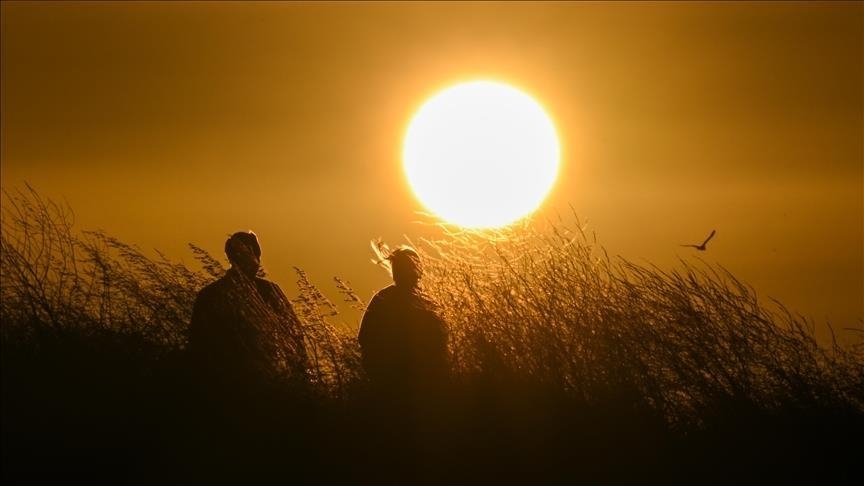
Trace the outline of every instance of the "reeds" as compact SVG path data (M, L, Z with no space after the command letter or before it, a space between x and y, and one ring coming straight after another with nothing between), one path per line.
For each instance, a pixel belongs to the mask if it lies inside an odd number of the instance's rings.
M676 270L639 266L620 257L610 258L573 218L575 228L560 221L528 224L493 232L451 231L437 241L425 240L413 245L421 251L425 266L424 291L438 302L450 328L452 354L455 374L498 373L555 387L588 401L616 390L628 390L675 422L693 422L717 403L743 400L767 409L837 401L864 410L864 365L855 348L819 348L812 335L809 323L776 303L772 311L759 302L754 291L720 266L682 261ZM182 350L195 293L226 270L219 261L198 247L189 245L201 268L195 270L162 256L148 257L139 249L100 232L75 233L71 209L39 197L31 187L4 193L0 260L3 332L35 324L55 329L108 330L140 336L144 341L169 349ZM309 371L314 381L337 393L360 377L359 351L351 331L331 321L338 315L337 307L297 268L299 297L293 301L309 351ZM284 362L292 347L284 323L262 302L249 302L251 317L271 339L271 360ZM338 290L357 306L363 303L345 282L337 279Z
M740 461L769 447L788 455L787 465L816 455L826 462L840 456L841 480L856 455L842 441L864 430L864 356L861 345L822 347L815 342L810 323L776 303L766 306L753 290L723 268L702 262L681 261L675 270L644 266L608 254L574 217L553 222L527 222L505 230L478 232L443 227L441 238L410 242L424 261L423 291L436 302L449 327L453 383L448 426L428 426L438 455L403 447L412 430L384 434L363 424L380 422L382 403L368 403L354 325L344 325L334 303L298 268L295 308L301 331L258 298L241 303L256 329L261 360L287 387L266 412L236 411L238 423L258 423L265 436L284 434L313 445L298 457L296 445L273 445L263 438L255 452L237 451L251 461L268 454L275 472L294 454L294 466L324 461L333 467L331 478L346 479L359 470L380 478L373 461L391 456L369 447L370 443L411 463L429 456L476 473L455 482L486 481L492 464L508 479L507 466L539 468L556 477L568 477L574 459L597 473L588 480L608 482L605 470L627 457L646 464L676 464L682 455L709 464L715 452L729 453L723 442L746 438ZM89 432L108 415L123 423L129 414L152 417L140 435L162 430L152 454L164 454L163 445L178 443L173 456L187 457L178 433L189 419L175 398L187 392L182 377L188 325L197 291L226 272L218 259L190 244L197 268L177 263L158 253L153 257L102 232L77 232L70 208L44 199L28 187L3 193L0 244L0 330L5 424L20 424L12 436L25 439L46 422L42 412L67 409L73 423L84 409L100 418L88 422ZM306 350L302 398L288 382L296 377L298 339ZM345 280L336 279L336 291L355 309L365 305ZM622 451L609 444L617 437L635 444ZM197 442L191 449L214 452L217 446ZM80 434L80 429L59 429L45 434ZM679 452L657 460L666 445ZM334 443L347 453L342 457L332 456ZM762 460L759 467L773 471L772 461ZM754 431L752 416L766 420ZM354 458L352 451L366 448L369 453ZM42 461L39 453L25 460Z
M575 230L562 221L528 224L494 232L451 232L445 240L421 242L426 271L424 289L440 303L451 326L452 348L458 372L503 374L556 387L588 402L624 392L639 405L659 410L671 423L694 425L727 403L743 403L763 410L841 405L864 411L864 360L854 347L825 349L818 346L807 322L776 303L771 311L759 301L754 291L720 266L682 261L674 271L637 265L620 257L610 258L594 238L589 238L574 216Z
M28 186L24 189L3 193L2 234L0 241L0 292L3 335L19 340L37 331L44 332L134 336L157 353L179 353L184 349L193 305L198 291L225 273L225 267L215 258L199 247L189 244L199 268L194 269L170 260L158 252L155 258L147 256L138 248L120 241L100 231L77 232L73 228L74 218L70 208L42 198ZM356 380L359 367L359 350L349 333L334 326L328 319L334 316L335 308L298 268L300 294L293 304L301 321L300 337L284 312L275 311L252 291L232 298L239 311L256 329L257 339L246 344L262 356L262 369L285 377L298 367L294 361L299 346L308 349L307 374L312 382L325 388L328 393L341 394L349 381ZM342 292L354 295L343 281Z

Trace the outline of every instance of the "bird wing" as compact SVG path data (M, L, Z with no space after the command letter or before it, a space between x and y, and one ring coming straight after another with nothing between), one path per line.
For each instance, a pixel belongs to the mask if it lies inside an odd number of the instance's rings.
M712 231L705 241L703 242L701 246L705 246L715 235L716 234L716 230L712 230Z

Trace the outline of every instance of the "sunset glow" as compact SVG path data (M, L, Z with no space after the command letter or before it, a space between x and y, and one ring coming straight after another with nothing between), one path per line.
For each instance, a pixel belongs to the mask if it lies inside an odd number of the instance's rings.
M542 107L528 95L506 84L487 81L475 81L456 85L441 92L426 102L412 119L405 138L403 160L407 178L418 199L430 210L445 220L466 227L483 228L504 226L535 211L544 200L554 183L558 172L560 149L554 125Z
M864 77L864 1L470 2L351 1L179 2L0 0L0 481L4 484L110 483L153 484L702 484L848 484L864 470Z

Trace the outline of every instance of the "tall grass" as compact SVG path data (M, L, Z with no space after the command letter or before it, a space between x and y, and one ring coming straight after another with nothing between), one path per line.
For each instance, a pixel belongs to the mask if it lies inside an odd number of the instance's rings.
M677 270L640 266L620 257L612 258L588 236L575 218L572 229L561 220L543 225L533 223L495 232L451 232L445 240L420 242L427 268L425 290L441 303L452 330L452 348L458 370L464 374L486 372L549 385L589 401L625 392L642 405L661 412L668 422L689 427L698 425L713 408L733 402L768 410L793 407L845 406L864 411L864 361L861 346L820 348L813 337L812 324L775 302L770 308L760 303L755 292L719 265L681 261Z
M767 471L782 463L791 477L806 459L815 471L845 481L862 444L851 439L864 432L864 353L861 345L819 347L813 337L810 323L776 303L764 305L753 290L718 265L682 261L674 271L637 265L620 257L610 258L574 217L553 222L529 222L501 231L470 232L444 228L439 239L413 242L425 262L423 290L438 303L449 327L453 385L447 400L430 403L440 414L401 422L380 411L394 411L367 394L354 332L339 324L337 306L298 268L295 305L309 357L302 397L286 378L282 395L264 395L267 407L237 409L234 420L255 433L227 435L235 446L225 464L250 464L240 459L268 457L270 473L290 464L319 475L318 479L377 478L386 470L449 482L483 482L495 477L532 479L581 477L608 482L629 471L636 477L647 468L678 468L678 460L716 469L729 460L744 469ZM158 253L153 257L102 232L77 231L70 208L44 199L28 187L3 192L0 244L0 336L2 343L4 466L45 460L44 449L76 451L87 447L69 438L103 427L100 444L125 444L138 457L158 457L174 466L145 466L158 477L197 451L202 462L223 448L181 432L202 403L178 401L193 380L183 366L186 334L196 291L225 273L220 260L191 244L195 267L179 264ZM281 319L265 306L247 302L261 333L272 336L268 358L276 363L292 353ZM352 307L365 305L345 281L336 278L336 290ZM208 434L225 434L221 419L210 418ZM381 421L402 424L383 434ZM112 455L128 471L137 468ZM68 423L86 423L85 431Z
M193 244L188 245L199 267L193 268L172 261L159 252L151 258L135 246L122 242L100 231L75 232L73 213L69 207L42 198L29 186L25 189L3 193L2 232L0 239L0 274L3 278L0 285L2 332L20 337L40 329L58 332L105 333L135 337L155 351L174 353L184 350L193 303L199 289L223 275L226 269L219 260ZM341 393L340 385L356 378L358 350L347 335L328 321L336 309L309 281L305 273L298 269L300 295L294 303L303 324L304 335L311 359L309 372L314 382L335 393ZM271 336L272 361L291 352L291 344L280 329L285 321L260 299L241 303L263 335Z

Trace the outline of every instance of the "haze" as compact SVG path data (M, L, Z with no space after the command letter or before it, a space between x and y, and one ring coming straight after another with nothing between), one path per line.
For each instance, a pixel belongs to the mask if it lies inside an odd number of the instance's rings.
M296 265L329 291L332 275L348 278L365 299L389 277L370 263L369 239L380 236L393 243L430 230L414 223L421 205L412 195L401 168L402 137L410 117L428 96L458 81L484 77L514 84L535 96L555 120L563 149L558 182L537 217L576 210L611 253L667 268L697 253L678 244L701 242L712 228L719 232L701 258L724 266L767 298L771 296L817 322L862 329L864 276L864 120L864 5L860 3L271 3L2 3L2 98L0 119L2 187L9 189L28 181L44 196L69 202L81 229L101 228L120 239L191 262L186 243L193 242L219 255L227 233L253 228L261 239L268 274L290 293Z

